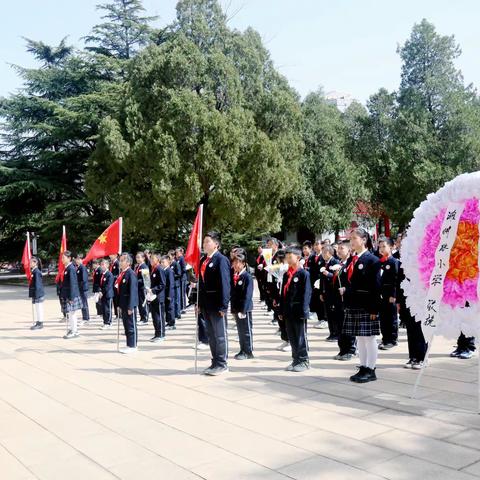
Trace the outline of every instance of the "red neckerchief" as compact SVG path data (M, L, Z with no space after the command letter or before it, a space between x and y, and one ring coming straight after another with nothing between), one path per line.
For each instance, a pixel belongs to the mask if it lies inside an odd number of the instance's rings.
M233 278L233 282L236 287L238 280L240 276L240 274L238 273L234 273Z
M211 256L207 256L203 262L200 269L200 273L203 280L204 278L204 276L207 265L212 257Z
M351 281L351 278L353 273L354 267L357 262L359 257L358 255L354 255L352 258L352 260L347 268L347 277L348 281Z
M128 269L122 271L117 278L117 283L115 285L115 289L116 287L118 294L120 291L120 285L125 274Z
M288 279L284 287L283 291L283 295L286 296L288 290L292 279L295 274L299 269L299 268L294 269L290 267L289 268L287 272L288 276Z
M105 274L107 272L102 272L102 275L100 281L100 286L103 286Z
M257 257L256 262L258 266L260 263L264 263L260 261L263 255L261 254Z
M320 254L316 255L318 254L315 254L315 263L319 264L318 263L318 262L321 256Z
M388 260L389 256L385 255L381 257L380 260L381 263L385 263Z

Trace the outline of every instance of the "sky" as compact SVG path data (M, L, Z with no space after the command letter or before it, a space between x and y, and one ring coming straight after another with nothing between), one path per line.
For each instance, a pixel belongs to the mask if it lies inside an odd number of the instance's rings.
M454 35L463 50L456 66L462 71L466 84L480 85L480 62L478 62L480 2L476 0L405 0L401 2L390 0L220 0L230 18L229 25L241 31L250 26L260 33L276 66L302 97L321 86L325 92L335 91L349 94L364 104L369 96L382 87L392 91L399 87L401 64L396 50L408 37L414 24L425 18L434 24L438 32L444 35ZM21 87L21 81L10 64L33 67L37 64L25 50L25 37L55 45L66 35L70 44L81 47L82 39L101 18L94 5L110 0L1 0L3 22L0 31L0 96L5 96ZM176 0L142 0L149 15L159 15L156 26L163 26L174 20Z

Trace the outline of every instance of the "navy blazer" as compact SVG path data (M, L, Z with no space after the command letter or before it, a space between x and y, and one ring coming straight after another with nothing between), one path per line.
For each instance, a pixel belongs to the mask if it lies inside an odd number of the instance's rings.
M244 314L253 310L253 280L249 272L245 270L240 275L236 284L232 281L231 292L231 309L232 313L240 313Z
M171 268L174 274L174 280L175 288L179 288L181 283L182 275L181 267L178 261L174 260L172 263L170 268Z
M324 265L323 265L326 269L327 275L320 273L321 279L321 293L325 296L324 300L330 303L334 302L336 296L334 291L338 289L337 282L336 281L334 285L334 272L330 270L330 266L331 267L340 263L340 261L333 257L327 262L324 261Z
M101 286L100 287L103 298L110 299L114 298L114 278L112 273L108 270L107 269L103 275L103 282L101 282Z
M400 263L397 259L392 256L390 256L385 262L381 262L381 294L383 300L388 301L390 296L396 298L397 294L397 289L399 269Z
M345 285L346 290L344 296L345 306L349 308L363 309L372 314L378 314L380 301L380 262L377 256L367 251L361 255L361 256L355 264L351 278ZM353 260L352 256L348 262L346 267L347 273L350 264Z
M29 298L33 298L38 299L45 296L43 284L42 274L39 268L37 267L32 270L31 274L31 280L29 286Z
M227 312L230 298L231 282L231 277L230 262L224 255L217 251L208 262L205 269L204 276L199 275L199 306L207 311L216 312ZM200 262L200 268L206 260L207 262L207 257L203 256Z
M160 264L152 270L151 275L151 290L156 296L159 303L165 303L165 288L166 284L165 271Z
M80 294L77 277L77 271L73 263L69 263L66 267L64 271L64 275L62 284L60 290L60 297L71 301L80 296Z
M118 304L120 308L124 311L129 310L134 310L134 308L138 307L138 283L137 278L134 272L130 267L124 273L119 286L119 297Z
M80 264L77 268L77 275L79 290L82 292L88 292L88 271L86 267L82 264Z
M320 277L320 269L325 263L321 254L317 255L315 253L311 253L308 263L309 267L308 269L310 277L310 281L312 288L314 284Z
M173 303L175 296L174 289L175 287L174 282L175 284L174 272L172 268L166 268L165 270L164 268L165 280L165 297L166 301L167 299Z
M100 280L102 276L102 271L101 267L97 267L94 272L93 275L93 286L92 290L94 294L101 291Z
M282 290L280 294L280 308L282 316L291 320L306 320L309 316L309 309L312 291L309 272L304 269L299 268L293 276L289 285L286 295L284 295L284 289L288 281L288 271L283 275Z
M149 267L145 264L147 263L143 263L139 265L138 264L135 268L135 272L137 277L139 291L144 288L144 281L142 273L142 270L149 270Z
M110 266L110 270L114 277L115 280L117 278L120 272L120 268L119 261L117 258Z
M185 281L187 281L187 274L186 263L183 255L177 259L180 269L181 275L181 279Z

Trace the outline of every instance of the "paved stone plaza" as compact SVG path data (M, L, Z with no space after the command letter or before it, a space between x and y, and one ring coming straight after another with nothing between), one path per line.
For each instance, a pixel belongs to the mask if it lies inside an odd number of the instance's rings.
M194 312L187 313L163 344L151 344L152 325L139 327L139 352L133 357L116 353L116 329L100 332L97 318L81 330L79 339L62 340L66 325L59 322L59 305L53 288L47 288L46 325L42 331L30 332L31 308L25 287L1 286L0 291L1 318L0 337L0 478L4 480L47 479L64 480L85 479L255 479L402 480L407 479L466 480L480 477L480 415L476 414L478 359L462 360L448 358L453 342L437 338L416 401L410 398L417 372L402 368L406 358L406 336L402 329L400 347L379 355L378 381L364 385L351 384L347 377L354 373L356 360L343 363L333 360L337 345L325 342L326 330L309 329L312 370L300 375L283 371L291 357L274 349L281 342L265 311L256 306L254 317L255 361L230 361L230 373L220 377L207 377L194 373ZM209 365L209 352L199 352L199 371ZM236 330L230 330L230 354L237 353Z

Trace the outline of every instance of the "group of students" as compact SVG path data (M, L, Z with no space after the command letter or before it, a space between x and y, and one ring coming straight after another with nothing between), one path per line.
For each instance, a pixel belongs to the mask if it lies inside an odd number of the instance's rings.
M407 330L409 358L405 368L422 369L427 348L420 323L410 314L401 284L405 278L400 259L401 235L395 243L388 237L380 237L374 250L369 233L364 228L354 228L349 239L336 244L326 241L306 242L301 246L293 244L284 249L276 238L269 239L266 246L272 251L272 259L267 264L260 246L254 272L262 301L273 316L283 342L278 349L291 352L292 360L285 370L300 373L310 368L307 322L316 315L316 328L329 328L328 342L337 342L339 350L334 359L345 362L358 354L360 367L349 379L354 382L364 383L376 380L376 366L378 351L394 348L398 340L399 319ZM141 324L146 324L151 314L154 328L153 343L164 341L166 329L176 329L175 322L186 309L187 270L182 248L166 255L138 252L134 267L132 257L126 253L101 260L94 270L93 283L97 313L103 317L103 329L109 329L114 313L122 318L127 344L122 353L137 351L137 315ZM198 290L198 304L195 308L198 324L198 348L210 348L212 361L204 374L215 376L228 371L228 349L227 316L229 309L236 323L240 347L235 360L253 359L253 280L247 262L247 252L239 246L232 248L229 259L220 252L220 238L217 232L208 232L203 239L204 254L200 261L198 272L190 285ZM82 310L83 320L88 322L88 274L79 255L73 264L71 252L65 251L62 258L65 269L58 291L62 310L68 319L68 331L64 338L78 337L77 311ZM45 298L37 259L33 257L30 295L37 311ZM460 335L456 350L450 355L470 359L475 340ZM43 313L36 312L37 322L32 328L41 328ZM195 303L196 293L192 290L191 303ZM377 344L376 337L382 334L382 342Z

